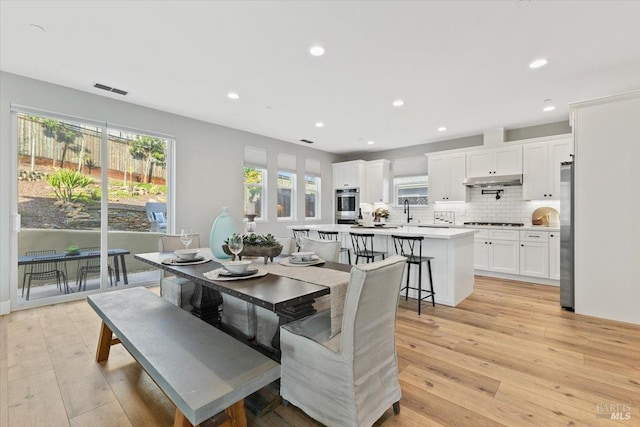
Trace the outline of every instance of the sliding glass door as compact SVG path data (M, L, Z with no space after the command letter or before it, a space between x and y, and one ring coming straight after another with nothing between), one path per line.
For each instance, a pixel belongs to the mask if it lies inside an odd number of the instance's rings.
M12 298L16 307L40 305L73 299L87 292L104 291L113 288L158 282L159 274L133 258L134 253L157 251L159 234L171 229L168 172L172 140L109 127L105 124L87 122L34 111L15 111L13 116L17 149L17 202L15 258L17 267L13 276L16 283Z

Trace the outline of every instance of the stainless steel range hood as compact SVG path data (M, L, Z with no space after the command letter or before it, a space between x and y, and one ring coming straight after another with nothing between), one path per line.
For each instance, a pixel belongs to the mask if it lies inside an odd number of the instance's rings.
M468 187L487 187L510 186L521 186L522 182L523 174L515 174L513 175L494 175L479 177L472 177L466 178L463 182L464 185Z

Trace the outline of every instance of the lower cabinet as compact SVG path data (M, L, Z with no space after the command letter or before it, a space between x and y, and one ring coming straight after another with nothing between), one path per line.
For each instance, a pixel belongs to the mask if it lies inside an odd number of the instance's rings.
M555 280L560 280L560 232L559 231L555 232L549 232L549 278Z
M489 241L489 270L492 271L511 274L520 274L519 263L519 250L517 241L491 240L493 241Z
M543 231L523 231L499 229L481 229L475 234L474 247L474 269L482 271L489 271L523 276L534 277L556 280L560 280L560 236L558 231L551 232Z
M549 247L547 242L525 242L520 243L520 267L519 274L522 275L535 277L548 278L549 276Z
M518 236L517 231L503 230L480 230L475 236L474 245L475 249L474 254L475 259L474 263L475 269L479 270L492 271L510 274L519 274L519 257Z

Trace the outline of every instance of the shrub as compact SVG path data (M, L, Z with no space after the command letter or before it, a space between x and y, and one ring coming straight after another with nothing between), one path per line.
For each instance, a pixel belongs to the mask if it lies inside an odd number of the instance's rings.
M90 177L78 172L67 169L60 169L47 177L47 182L53 187L56 197L61 200L68 202L75 202L83 195L84 189L92 183L92 179Z

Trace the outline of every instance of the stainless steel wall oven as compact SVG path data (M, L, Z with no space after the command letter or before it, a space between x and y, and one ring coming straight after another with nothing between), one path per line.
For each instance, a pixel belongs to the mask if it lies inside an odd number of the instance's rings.
M352 224L356 221L360 203L359 196L359 189L356 188L335 189L335 222L338 224Z

